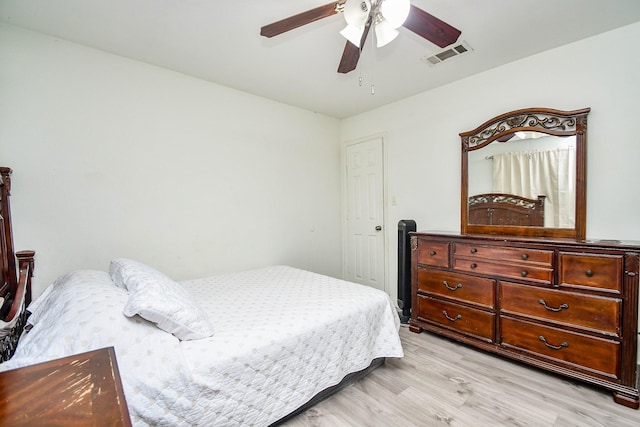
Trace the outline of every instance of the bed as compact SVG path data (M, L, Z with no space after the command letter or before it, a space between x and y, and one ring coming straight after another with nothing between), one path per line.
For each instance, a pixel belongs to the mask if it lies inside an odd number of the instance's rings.
M18 259L20 274L6 274L16 289L23 285L25 298L15 307L27 307L26 327L11 358L0 366L0 370L12 369L104 347L114 347L133 425L173 425L266 426L276 424L307 407L359 373L367 372L388 357L403 357L398 333L399 320L388 294L371 288L288 266L274 266L177 283L158 270L139 261L122 258L112 260L104 270L78 270L61 276L30 304L27 296L34 253L30 252ZM5 237L11 241L10 224Z
M2 285L0 289L0 362L7 360L12 356L16 348L18 340L26 322L27 313L25 308L31 301L31 281L35 253L31 251L14 252L13 240L11 224L11 215L9 198L11 185L11 169L6 167L0 167L0 252L2 267Z
M537 199L531 199L510 194L494 193L488 193L484 194L480 194L469 197L468 210L469 208L469 224L478 225L532 226L544 226L544 209L546 196L538 196Z

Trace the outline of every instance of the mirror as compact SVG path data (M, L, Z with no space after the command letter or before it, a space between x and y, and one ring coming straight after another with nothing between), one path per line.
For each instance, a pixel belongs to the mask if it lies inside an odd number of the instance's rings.
M545 108L532 108L513 111L493 118L471 131L461 133L462 149L461 234L491 234L539 237L555 237L584 239L586 230L586 149L588 108L574 111L564 111Z

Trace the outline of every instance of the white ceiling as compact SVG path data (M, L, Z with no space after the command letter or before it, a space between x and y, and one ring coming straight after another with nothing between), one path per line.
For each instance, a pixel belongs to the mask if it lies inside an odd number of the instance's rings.
M640 0L411 0L414 4L463 31L459 41L466 41L474 51L436 66L428 66L420 59L442 50L402 27L398 38L384 48L374 49L369 39L356 70L344 76L336 72L346 41L338 33L344 26L343 15L335 15L270 39L259 36L261 26L330 2L326 0L245 0L225 1L203 0L0 0L0 19L5 22L214 82L243 91L338 118L348 117L527 56L625 25L640 21ZM371 96L371 84L375 84L375 94Z

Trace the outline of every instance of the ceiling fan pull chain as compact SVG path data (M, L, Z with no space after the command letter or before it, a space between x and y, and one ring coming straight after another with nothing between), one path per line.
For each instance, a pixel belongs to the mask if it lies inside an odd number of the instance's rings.
M362 67L358 67L359 79L359 87L362 87L363 81ZM363 51L364 43L358 47L358 58L361 57Z
M374 37L370 37L371 49L371 53L369 61L371 73L371 80L370 95L373 96L375 95L375 65L374 61L375 51L375 46Z

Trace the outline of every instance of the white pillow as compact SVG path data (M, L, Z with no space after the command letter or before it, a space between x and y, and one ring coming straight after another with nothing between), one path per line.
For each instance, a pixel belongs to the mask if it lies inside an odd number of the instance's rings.
M196 303L189 293L180 285L162 273L143 263L123 258L112 260L110 267L113 282L129 291L129 297L122 312L129 317L138 315L147 320L156 324L160 328L182 340L191 340L200 339L212 336L214 332L207 315Z
M112 260L110 263L109 272L112 282L117 286L121 288L127 289L127 282L129 281L134 282L136 277L140 276L142 274L146 274L150 275L149 280L160 277L163 279L170 279L162 273L140 262L124 258L118 258Z

